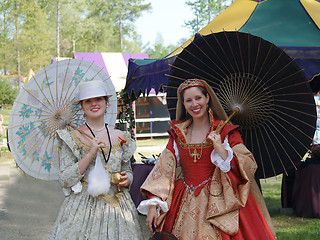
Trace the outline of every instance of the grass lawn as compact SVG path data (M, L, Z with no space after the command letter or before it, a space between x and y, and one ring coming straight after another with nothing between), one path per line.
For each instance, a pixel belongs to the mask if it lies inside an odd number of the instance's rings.
M149 147L154 146L163 146L165 147L168 141L168 137L160 137L162 138L152 139L144 139L142 140L138 139L137 144L137 146L142 146L146 147L151 146Z
M261 186L263 194L265 200L270 213L272 219L275 226L278 240L313 240L320 239L320 219L314 218L304 218L296 217L294 213L286 213L288 214L281 213L281 186L282 176L280 175L276 177L270 178L266 180L261 180Z

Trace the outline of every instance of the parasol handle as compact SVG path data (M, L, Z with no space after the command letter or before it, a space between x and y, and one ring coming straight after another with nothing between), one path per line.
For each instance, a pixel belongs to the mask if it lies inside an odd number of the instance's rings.
M82 134L86 136L91 139L92 139L94 138L90 135L86 133L85 132L74 125L69 121L67 119L66 124L67 125L68 125L73 128L80 132Z
M240 112L240 108L239 107L235 107L232 113L225 121L221 121L215 131L215 133L220 134L220 133L223 128L231 119L234 115Z

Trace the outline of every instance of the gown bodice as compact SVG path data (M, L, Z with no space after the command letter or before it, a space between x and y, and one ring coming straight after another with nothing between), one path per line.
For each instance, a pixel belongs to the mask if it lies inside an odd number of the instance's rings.
M215 166L210 159L210 155L213 149L212 144L211 147L206 146L202 146L202 151L201 148L201 144L190 144L189 147L186 143L187 147L188 148L184 148L179 145L179 154L181 167L183 171L185 182L189 185L197 186L199 184L208 179L212 176ZM194 149L199 156L199 160L198 157L194 163L194 158L191 154L195 154Z

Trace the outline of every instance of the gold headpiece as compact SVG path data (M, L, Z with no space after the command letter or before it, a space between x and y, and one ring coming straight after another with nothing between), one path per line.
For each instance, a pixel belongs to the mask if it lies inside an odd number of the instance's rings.
M206 89L210 97L209 104L209 106L212 110L215 118L221 120L225 120L228 118L218 98L211 87L210 86L206 81L198 79L188 79L181 83L177 90L177 96L178 98L176 108L176 119L174 120L181 120L186 119L186 113L181 94L185 89L192 87L197 87L195 86L203 87Z
M178 95L182 95L181 94L184 90L188 88L193 87L199 86L205 88L206 90L206 85L204 80L194 79L189 79L185 80L183 83L182 82L178 88Z

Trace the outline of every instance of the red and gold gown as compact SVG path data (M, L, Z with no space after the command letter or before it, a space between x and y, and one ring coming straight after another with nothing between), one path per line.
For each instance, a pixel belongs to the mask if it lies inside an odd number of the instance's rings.
M171 122L170 137L168 143L159 160L141 187L142 194L147 198L156 197L167 203L170 210L164 213L161 209L158 221L159 230L171 232L180 240L212 239L260 240L275 239L272 223L260 191L254 179L254 175L257 166L251 153L244 145L236 126L228 124L224 127L221 133L222 143L226 137L233 152L233 157L231 161L231 170L225 173L213 164L210 159L210 155L213 150L213 142L207 141L202 144L188 144L186 140L187 127L191 124L191 120L181 121ZM211 128L207 135L220 123L210 115ZM180 159L182 177L177 166L177 158ZM198 154L198 159L194 157L193 153ZM179 157L176 156L177 149Z

